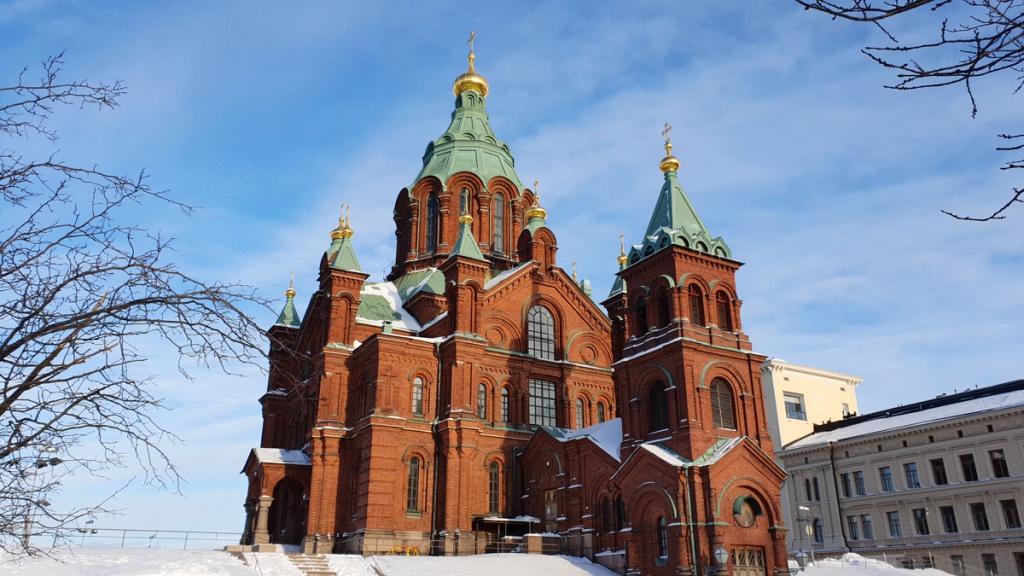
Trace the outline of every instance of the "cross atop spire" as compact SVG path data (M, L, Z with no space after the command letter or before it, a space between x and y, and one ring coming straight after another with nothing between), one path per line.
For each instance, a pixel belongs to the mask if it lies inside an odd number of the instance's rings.
M670 156L672 147L671 140L671 132L673 127L667 122L664 125L664 130L660 133L665 139L665 144L666 154Z

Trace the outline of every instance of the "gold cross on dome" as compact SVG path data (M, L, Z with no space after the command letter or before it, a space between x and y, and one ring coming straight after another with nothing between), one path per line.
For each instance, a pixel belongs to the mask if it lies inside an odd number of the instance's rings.
M471 31L471 33L468 42L467 42L470 46L470 54L473 54L474 50L475 31Z
M669 123L665 123L664 129L660 134L665 137L665 142L666 146L671 145L671 139L670 135L672 127Z

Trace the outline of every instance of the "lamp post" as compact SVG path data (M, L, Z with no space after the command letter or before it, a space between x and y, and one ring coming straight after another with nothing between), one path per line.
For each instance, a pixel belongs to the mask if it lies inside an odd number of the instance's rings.
M801 543L802 545L803 537L810 537L812 532L810 512L810 508L803 506L799 506L798 509L799 513L795 519L801 526ZM810 551L810 562L814 564L813 543L808 542L808 546ZM807 562L805 553L804 566ZM801 550L800 552L803 553L803 546L801 545Z
M61 463L61 459L56 457L44 458L44 454L53 454L58 451L55 447L47 445L41 448L34 464L35 469L28 494L24 526L22 538L22 543L25 548L29 548L32 531L32 523L36 505L43 506L47 506L50 504L46 499L36 500L44 486L38 482L41 469L54 466Z

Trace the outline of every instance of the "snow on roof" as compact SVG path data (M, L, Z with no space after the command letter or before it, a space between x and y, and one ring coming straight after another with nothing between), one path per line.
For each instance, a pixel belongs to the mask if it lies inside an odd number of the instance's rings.
M897 429L908 428L925 424L958 418L974 414L1024 406L1024 389L958 402L923 410L890 416L882 416L832 430L812 434L786 446L785 450L850 439Z
M415 332L419 332L421 329L419 322L404 308L397 288L393 282L383 282L381 283L368 283L363 285L361 292L365 294L377 295L385 299L390 306L401 318L397 319L391 321L393 327L399 329ZM364 318L367 322L377 325L383 325L383 320Z
M588 438L610 455L617 461L621 461L620 452L620 447L622 439L622 422L620 418L616 418L577 430L549 427L544 427L552 436L562 442L582 438Z
M253 448L253 453L256 457L258 462L263 463L311 465L310 459L305 453L300 450L289 450L274 448Z
M530 264L530 262L525 262L513 268L502 272L486 281L484 288L486 290L499 283L509 276L515 273L524 267Z
M679 456L672 452L657 444L648 444L646 443L641 446L641 449L645 450L667 463L676 467L687 465Z

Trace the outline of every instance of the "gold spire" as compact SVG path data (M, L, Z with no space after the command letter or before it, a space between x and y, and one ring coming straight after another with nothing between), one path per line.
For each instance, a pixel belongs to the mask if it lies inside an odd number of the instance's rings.
M473 217L469 214L469 210L468 193L466 189L463 189L461 202L463 209L461 213L459 218L459 222L463 224L469 224L473 222Z
M535 179L534 184L534 201L531 207L528 209L526 214L527 218L531 218L535 217L546 218L547 214L546 210L540 206L539 199L539 179Z
M628 258L625 252L624 247L624 233L620 233L620 254L617 259L617 261L620 265L624 265L627 262Z
M480 93L483 97L487 96L489 89L487 81L475 71L474 60L475 62L474 46L475 32L471 32L468 42L470 49L468 57L469 64L466 72L457 77L453 85L453 92L457 97L467 90L474 90Z
M341 236L344 238L348 238L352 237L354 233L350 226L350 211L351 205L349 204L344 206L346 213L344 219L342 223L343 224L341 232Z
M680 166L680 161L670 153L672 148L670 133L672 129L671 125L665 122L665 127L662 134L665 138L665 144L666 156L660 161L660 169L664 172L673 171L677 171Z
M294 271L292 269L290 282L289 287L285 292L286 298L291 299L295 297L296 293L294 289Z
M576 266L576 262L574 259L572 262L572 278L574 282L578 282L577 271Z

